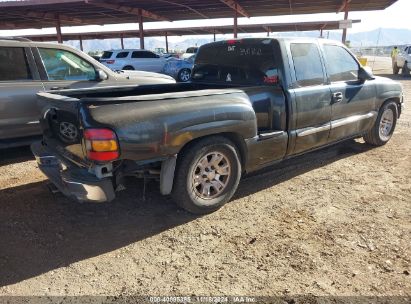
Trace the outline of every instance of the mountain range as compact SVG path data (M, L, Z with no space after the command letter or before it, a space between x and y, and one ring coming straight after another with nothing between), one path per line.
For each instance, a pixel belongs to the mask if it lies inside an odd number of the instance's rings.
M347 39L352 47L364 47L387 46L411 44L411 30L407 29L399 29L382 28L371 31L352 33L348 29L348 35ZM89 40L83 42L84 51L100 51L112 49L117 49L121 48L120 39L108 39L104 40ZM184 50L188 47L195 46L199 46L213 41L212 36L206 38L202 37L194 38L192 36L182 41L176 42L169 42L169 48L172 50ZM319 31L311 31L307 32L290 32L274 33L269 36L274 37L285 37L287 36L296 37L300 36L305 37L319 37ZM145 38L145 48L152 50L165 47L165 39L160 37ZM337 31L325 31L322 35L326 38L337 40L341 40L341 30ZM130 38L124 40L125 48L139 48L139 40L136 36L136 39ZM69 41L68 43L79 48L79 41ZM220 40L232 38L230 35L225 35L225 37L219 38ZM253 37L257 35L242 35L239 37Z

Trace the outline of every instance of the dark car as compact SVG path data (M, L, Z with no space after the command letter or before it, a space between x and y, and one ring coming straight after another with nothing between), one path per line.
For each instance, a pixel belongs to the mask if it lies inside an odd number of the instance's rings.
M351 138L363 137L367 144L382 146L390 140L401 112L403 99L401 85L389 79L375 76L361 66L354 55L341 43L320 39L266 39L224 40L202 46L198 51L190 83L164 84L131 88L70 90L39 94L40 101L44 104L42 119L44 141L31 146L40 168L63 193L80 201L104 202L115 199L115 189L122 189L124 176L159 178L161 194L171 194L177 204L188 211L201 214L215 211L230 200L237 188L242 173L248 173L292 157Z

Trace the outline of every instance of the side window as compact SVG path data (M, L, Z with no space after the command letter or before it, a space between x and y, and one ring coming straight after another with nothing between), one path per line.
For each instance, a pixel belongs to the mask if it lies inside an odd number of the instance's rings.
M116 57L117 58L126 58L128 56L129 52L119 52Z
M411 54L411 47L409 47L408 50L408 54Z
M133 52L132 53L131 58L144 58L143 56L143 52L141 51L135 51Z
M96 80L96 72L93 65L86 61L80 57L70 52L64 50L56 49L43 48L39 48L40 55L47 73L49 80L64 80L75 81L92 80Z
M342 81L352 81L358 79L358 75L359 65L347 50L340 46L332 45L324 45L324 55L325 55L327 71L329 75L331 82Z
M159 56L151 52L145 51L137 51L133 52L131 57L134 58L159 58Z
M324 74L320 57L320 54L317 45L313 43L291 43L291 50L297 82L301 86L307 86L320 85L324 83Z
M24 48L18 47L0 47L0 81L18 81L31 80L33 79L28 62Z

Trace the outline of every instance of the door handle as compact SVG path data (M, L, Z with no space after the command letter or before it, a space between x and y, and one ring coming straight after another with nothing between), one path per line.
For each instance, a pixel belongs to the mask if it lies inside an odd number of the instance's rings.
M332 94L332 99L333 103L341 102L343 99L343 93L341 92L337 92Z

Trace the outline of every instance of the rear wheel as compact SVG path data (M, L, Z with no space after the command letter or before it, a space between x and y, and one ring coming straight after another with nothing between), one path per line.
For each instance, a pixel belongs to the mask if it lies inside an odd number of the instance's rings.
M191 71L188 69L182 69L178 74L178 81L183 82L188 82L190 79L191 75Z
M393 74L395 74L395 75L399 73L399 68L396 62L393 64Z
M175 175L172 196L177 205L190 212L196 214L206 214L217 210L230 200L238 186L241 175L241 165L238 152L234 144L226 138L217 136L213 136L202 140L190 146L180 155Z
M366 143L377 146L381 146L387 143L391 138L395 128L397 120L397 106L395 102L389 101L382 106L379 113L376 121L373 127L364 135L364 139Z
M133 66L128 66L130 65L123 67L123 70L135 70Z

